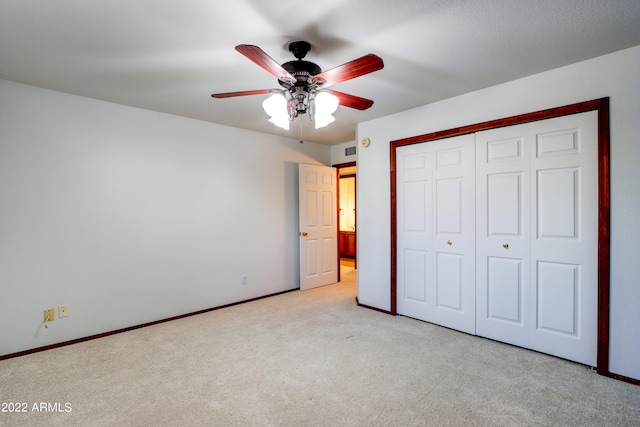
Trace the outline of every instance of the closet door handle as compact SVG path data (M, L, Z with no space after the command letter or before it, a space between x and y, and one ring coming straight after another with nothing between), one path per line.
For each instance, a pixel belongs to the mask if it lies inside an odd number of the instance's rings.
M509 244L507 243L503 243L503 245L502 245L504 249L508 249L509 248Z
M452 240L448 240L447 243L447 244L451 246L453 244Z

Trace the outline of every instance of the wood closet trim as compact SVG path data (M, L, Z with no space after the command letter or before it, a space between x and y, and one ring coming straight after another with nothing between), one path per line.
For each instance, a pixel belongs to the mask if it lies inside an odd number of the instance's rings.
M510 117L419 135L390 142L391 214L391 265L390 314L397 315L397 240L396 147L431 141L493 129L597 110L598 116L598 265L597 362L596 372L599 374L631 382L636 381L609 372L609 342L610 242L610 150L609 127L609 97L597 99Z

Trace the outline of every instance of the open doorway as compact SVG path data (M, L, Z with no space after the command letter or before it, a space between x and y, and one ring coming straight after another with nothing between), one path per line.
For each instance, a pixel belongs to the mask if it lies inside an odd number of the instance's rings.
M355 270L357 267L357 254L356 197L356 164L353 162L333 166L338 169L339 180L338 193L338 222L339 226L338 235L339 249L338 253L341 270Z

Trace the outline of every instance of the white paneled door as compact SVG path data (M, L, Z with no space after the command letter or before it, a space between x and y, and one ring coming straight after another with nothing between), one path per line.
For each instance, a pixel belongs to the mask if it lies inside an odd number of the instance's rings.
M398 214L397 225L398 247L397 282L397 313L471 333L475 333L474 200L474 138L472 134L435 142L401 147L396 150L397 167L396 171Z
M594 366L597 361L597 234L598 230L597 169L597 112L589 112L477 133L478 160L477 165L477 281L477 334Z
M477 307L476 334L525 347L530 347L528 312L527 306L531 300L530 279L531 235L530 231L531 211L529 136L524 134L530 128L526 125L502 128L477 133L477 181L477 246Z
M595 111L485 131L436 141L396 147L397 248L397 313L594 366L597 362L597 260L598 216L597 115Z
M334 283L338 281L338 256L337 201L337 173L335 168L315 165L299 164L299 194L300 258L300 289L304 290Z

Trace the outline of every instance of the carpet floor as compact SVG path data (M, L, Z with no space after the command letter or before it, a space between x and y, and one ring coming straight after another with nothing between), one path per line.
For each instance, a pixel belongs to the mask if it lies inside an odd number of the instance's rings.
M341 283L302 292L297 291L52 350L0 361L0 401L7 410L10 403L25 403L26 412L0 412L1 426L145 426L168 425L195 426L640 426L640 387L601 376L585 366L400 316L393 316L356 306L355 269L344 265Z

